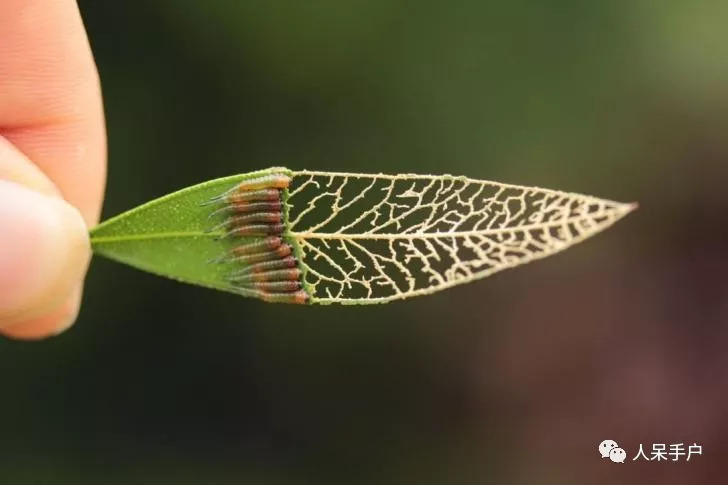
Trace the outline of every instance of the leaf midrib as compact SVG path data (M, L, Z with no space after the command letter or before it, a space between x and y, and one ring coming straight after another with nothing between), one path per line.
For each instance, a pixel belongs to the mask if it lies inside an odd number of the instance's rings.
M172 238L219 237L225 234L219 231L212 232L198 231L174 231L172 232L151 233L139 234L134 234L118 236L96 236L90 238L92 244L103 244L119 242L137 241Z
M389 240L402 240L452 238L460 238L476 236L490 236L514 232L527 232L537 230L546 230L580 222L594 220L600 218L613 218L615 221L630 212L634 208L626 204L621 204L608 210L599 211L589 214L570 217L563 220L551 221L520 226L445 232L384 233L327 233L323 232L291 231L290 235L299 239L334 239L345 240L366 239Z
M288 235L300 239L383 239L387 240L406 239L428 239L460 237L467 237L479 235L493 235L516 231L527 231L561 226L579 221L608 216L622 215L613 211L599 211L601 212L572 218L568 218L562 221L552 221L545 223L527 225L519 227L508 227L479 230L421 233L376 233L372 234L364 233L355 234L349 233L327 233L290 231ZM203 231L173 231L169 232L135 234L116 236L101 236L91 237L91 243L95 245L122 242L175 238L212 237L219 237L225 234L220 231L209 232ZM628 212L630 208L623 208L622 212Z

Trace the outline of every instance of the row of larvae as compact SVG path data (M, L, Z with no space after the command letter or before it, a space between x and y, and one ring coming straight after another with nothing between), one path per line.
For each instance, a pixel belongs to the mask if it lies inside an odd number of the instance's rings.
M216 261L222 263L241 263L242 268L231 273L228 277L229 283L238 293L272 302L305 303L309 301L309 294L303 290L301 269L291 247L282 237L285 227L281 192L290 182L290 177L283 174L270 174L245 181L212 201L224 203L222 207L212 213L210 217L224 215L226 219L210 231L223 231L222 238L245 238L265 236L264 238L240 244L232 248L229 253Z

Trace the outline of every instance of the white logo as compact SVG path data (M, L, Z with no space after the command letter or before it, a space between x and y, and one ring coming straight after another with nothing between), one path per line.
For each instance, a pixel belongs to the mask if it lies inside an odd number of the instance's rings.
M624 463L624 462L626 458L626 453L624 449L617 447L610 450L609 457L612 462L619 463Z
M614 449L618 448L618 444L612 440L605 440L600 443L598 448L602 458L610 458L610 452Z

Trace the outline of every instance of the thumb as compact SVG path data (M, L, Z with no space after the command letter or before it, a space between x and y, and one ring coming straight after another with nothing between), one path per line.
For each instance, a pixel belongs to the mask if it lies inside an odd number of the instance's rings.
M81 215L75 208L57 196L45 195L13 182L0 180L0 333L17 338L39 338L59 333L69 327L76 318L80 302L82 282L90 259L90 246L87 228Z

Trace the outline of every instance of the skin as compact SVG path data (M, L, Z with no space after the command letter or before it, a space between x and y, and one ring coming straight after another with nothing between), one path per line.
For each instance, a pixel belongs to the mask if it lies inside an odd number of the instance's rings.
M76 2L72 0L1 0L0 5L0 160L0 334L17 339L38 339L58 334L70 326L78 314L90 252L87 229L98 222L104 192L106 167L106 142L101 93L97 71Z

